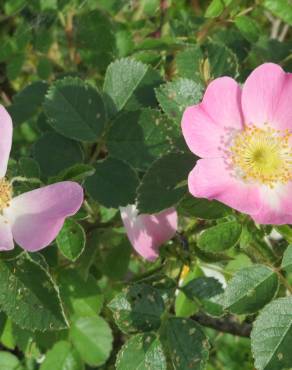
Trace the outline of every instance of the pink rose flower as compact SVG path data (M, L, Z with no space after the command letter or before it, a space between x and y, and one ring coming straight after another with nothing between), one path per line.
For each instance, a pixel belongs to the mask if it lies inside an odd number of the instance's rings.
M13 238L19 246L28 251L37 251L49 245L55 238L61 229L66 218L75 214L81 206L83 201L83 189L79 184L70 181L66 181L47 186L13 197L13 192L12 185L5 177L12 141L12 133L13 129L11 119L5 108L0 105L0 250L10 250L14 248Z
M161 245L172 238L174 236L177 229L177 213L173 207L159 213L151 215L143 214L138 215L138 211L135 205L129 205L126 207L120 207L121 215L122 220L127 232L128 237L136 252L149 261L155 260L159 256L158 250Z
M291 170L292 160L291 138L292 120L292 74L284 72L279 65L268 63L258 67L250 74L242 88L232 78L226 77L218 78L211 82L207 88L201 103L187 108L184 113L182 121L182 129L184 137L191 151L201 158L189 175L188 181L189 191L193 196L210 199L216 199L241 212L248 214L257 222L263 224L292 224L292 174Z

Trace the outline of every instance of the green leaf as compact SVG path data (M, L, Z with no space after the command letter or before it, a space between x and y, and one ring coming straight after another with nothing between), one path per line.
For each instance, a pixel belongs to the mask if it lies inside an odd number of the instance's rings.
M245 16L238 16L240 17L236 17L235 22L236 27L237 27L245 39L246 38L250 43L254 43L258 40L260 33L260 31L256 23L251 17Z
M115 53L115 37L113 25L105 13L95 9L93 11L86 13L78 13L74 20L74 33L75 43L81 56L81 59L88 64L101 69L104 70L111 61Z
M53 67L52 63L49 59L45 58L40 58L37 68L37 72L38 76L42 79L48 79L52 73L53 71Z
M75 314L79 316L90 316L98 314L100 312L103 305L103 296L97 283L96 279L91 275L88 276L87 279L82 279L78 272L72 269L63 270L58 279L60 287L60 291L61 297L64 302L65 306L69 311L71 315Z
M52 127L59 133L69 138L81 141L96 141L101 134L105 124L105 109L102 97L97 90L90 85L78 78L66 77L64 79L58 80L52 84L47 93L44 104L45 112Z
M127 111L136 111L148 107L157 108L157 100L155 94L155 90L163 81L159 72L151 67L147 65L148 68L144 76L126 104L123 109Z
M208 313L213 316L219 316L223 314L223 308L221 303L223 290L221 283L216 279L211 277L207 277L203 276L192 280L182 287L181 289L187 297L198 304L203 307L204 311Z
M73 165L83 161L83 153L80 146L77 142L73 141L53 132L48 132L39 138L35 143L33 149L33 155L35 159L38 163L41 171L43 175L48 176L53 176Z
M95 174L87 179L85 183L85 188L92 197L106 207L111 208L117 208L121 206L124 206L135 203L136 193L136 189L138 185L138 178L135 171L127 164L117 159L112 158L108 158L95 164Z
M75 261L82 253L85 247L86 239L86 235L84 230L82 226L72 219L67 219L64 224L61 230L56 239L57 244L59 249L64 256L71 261Z
M199 103L202 97L203 87L201 84L185 78L181 78L179 79L165 84L156 89L156 96L159 103L164 111L170 118L175 120L179 124L181 120L184 111L186 107Z
M283 236L283 238L287 240L287 242L291 244L292 242L292 227L289 225L280 225L274 228Z
M191 153L169 153L160 158L151 165L143 178L137 191L138 195L138 208L141 213L147 213L152 214L175 205L187 192L187 177L189 173L195 165L196 157Z
M194 279L189 282L184 286L180 289L191 299L195 298L200 300L203 299L211 298L223 292L223 289L221 283L216 279L212 277L208 277L202 276L204 277L199 277Z
M115 322L122 331L126 333L145 332L157 329L159 328L161 321L160 317L164 311L164 303L158 291L149 285L143 284L135 284L116 296L109 304L108 306L113 313Z
M215 78L220 77L225 75L230 76L235 78L239 75L238 69L239 71L239 63L236 55L231 49L221 42L216 42L212 41L206 45L206 50L209 61L210 62L211 70L210 72L212 77Z
M198 247L205 251L210 252L220 252L235 246L239 241L242 230L241 225L236 221L230 221L228 222L220 223L217 225L209 228L203 231L200 235L198 239Z
M25 56L23 52L19 52L11 57L8 62L6 68L6 74L9 80L14 80L20 75L23 65L25 61ZM20 117L20 114L18 110L17 114L15 109L14 111L10 112L12 116ZM16 123L19 123L16 118Z
M4 261L0 260L0 303L1 307L14 322L22 328L27 329L32 331L37 330L41 331L62 329L67 327L67 323L60 300L57 288L47 271L37 263L23 254L16 259Z
M34 159L27 157L21 157L19 161L20 173L21 171L22 176L29 178L39 178L40 176L40 168L38 164Z
M83 363L79 355L69 342L64 341L60 341L55 344L47 353L44 362L40 365L40 370L53 370L51 369L58 370L80 370L84 369Z
M178 206L179 213L184 215L188 217L195 217L203 219L217 219L226 216L232 212L230 208L223 204L217 201L213 200L212 201L202 198L196 198L188 194L181 201Z
M116 370L167 370L166 360L161 344L159 340L155 334L149 333L147 334L138 334L130 338L122 347L119 352L117 356L116 365Z
M27 86L17 94L13 98L13 103L7 108L12 118L14 125L17 125L26 121L32 117L37 113L38 109L40 109L45 97L46 92L48 88L47 83L40 81L36 81Z
M275 15L281 19L285 22L290 25L292 25L292 11L291 2L288 0L276 0L278 1L270 0L264 0L263 2L263 6Z
M7 370L22 370L22 367L20 362L16 356L9 352L1 351L0 352L0 369Z
M253 266L242 269L237 272L228 284L223 297L223 302L224 308L234 313L241 314L248 314L255 313L268 303L275 295L278 288L278 279L276 273L268 267L261 265L253 265Z
M113 339L112 332L107 322L103 318L96 316L89 317L82 317L77 319L72 325L70 329L70 335L72 342L84 361L91 366L99 366L105 363L109 356L111 352Z
M40 7L42 11L51 10L57 10L58 8L58 0L40 0Z
M205 13L205 17L208 18L214 18L220 16L224 9L224 2L221 0L212 0L210 4L208 6Z
M145 110L124 113L117 118L111 128L108 135L107 141L109 153L114 157L121 159L127 162L135 168L142 170L147 169L151 163L161 155L166 153L173 145L173 141L176 134L176 129L158 110L144 109Z
M6 318L3 329L1 333L1 343L7 348L13 350L15 349L16 344L14 336L13 326L14 326L12 322L9 318Z
M283 255L282 263L281 264L281 268L285 270L287 272L292 272L292 245L290 244L285 251Z
M113 280L123 280L128 270L130 259L131 254L133 249L125 235L118 234L118 238L110 238L113 233L111 229L109 233L105 232L101 240L101 244L111 247L103 254L105 254L104 258L101 262L100 269L106 276Z
M72 181L83 182L87 177L92 176L95 172L95 170L93 166L86 164L78 163L62 171L56 176L50 177L49 179L49 183L55 183L61 181L71 180Z
M199 370L204 369L208 358L208 352L209 346L208 341L200 326L194 321L190 319L172 317L164 323L161 340L167 351L167 353L171 360L174 369L179 370L184 370L188 369Z
M255 367L259 370L279 370L291 368L292 360L291 344L292 342L292 297L278 298L266 306L260 313L255 322L251 335L251 340L252 350L255 360Z
M179 76L192 80L197 81L201 81L200 68L201 64L204 58L202 51L199 47L189 47L177 53L176 57L175 59Z
M112 106L112 112L114 113L120 111L126 104L129 100L140 83L145 75L148 69L147 65L130 58L123 58L110 64L106 72L104 83L104 91L110 99Z

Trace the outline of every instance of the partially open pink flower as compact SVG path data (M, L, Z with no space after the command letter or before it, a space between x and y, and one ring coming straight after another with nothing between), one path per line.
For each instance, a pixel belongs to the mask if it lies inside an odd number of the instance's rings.
M159 213L151 215L143 214L138 215L138 211L135 205L129 205L126 207L121 207L121 216L129 239L135 250L146 259L152 261L156 259L159 255L158 250L161 245L169 240L174 236L177 229L177 213L173 207Z
M191 151L202 158L191 172L188 179L189 190L192 195L209 199L216 199L241 212L249 214L256 222L264 224L292 224L292 151L291 147L292 139L291 133L292 127L292 74L285 73L279 65L268 63L257 67L247 79L242 89L232 78L226 77L218 78L209 84L201 103L187 108L184 113L182 121L182 129L184 137Z
M14 248L13 238L23 249L30 251L37 251L49 245L56 237L63 225L65 218L75 214L81 206L83 201L83 190L81 186L74 182L67 181L54 184L22 194L13 198L12 186L5 177L12 141L12 124L10 116L4 108L0 104L0 250L10 250Z

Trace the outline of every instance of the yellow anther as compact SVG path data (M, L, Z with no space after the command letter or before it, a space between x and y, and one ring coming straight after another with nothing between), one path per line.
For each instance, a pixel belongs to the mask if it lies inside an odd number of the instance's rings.
M4 208L5 208L9 207L9 203L12 197L12 188L10 183L4 178L0 179L0 212L2 212Z
M287 129L283 131L274 129L266 124L263 129L253 125L246 128L235 136L233 143L230 149L233 166L241 173L243 179L247 181L255 181L272 187L277 183L286 183L292 179L292 149L290 144L291 134Z

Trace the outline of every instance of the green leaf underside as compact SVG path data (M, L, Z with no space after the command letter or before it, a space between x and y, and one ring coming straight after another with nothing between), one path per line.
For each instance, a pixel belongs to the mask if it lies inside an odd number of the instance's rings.
M177 370L184 370L189 369L196 370L200 370L204 369L209 355L208 351L209 347L208 340L198 324L194 321L190 319L178 318L173 317L167 320L164 325L163 332L161 340L166 349L174 368Z
M255 365L258 370L271 370L291 368L292 360L292 353L291 349L292 337L292 298L290 295L289 297L281 298L275 300L266 306L261 312L255 321L251 336L252 351L255 359Z
M0 303L1 307L17 325L25 329L42 331L63 329L67 327L67 323L60 300L58 291L50 276L46 270L37 263L24 255L20 255L16 260L8 261L0 261Z
M117 357L116 364L116 370L166 370L167 366L166 363L166 359L160 342L156 335L151 333L145 334L138 334L130 338L123 346L120 350Z
M156 96L158 101L162 108L169 118L173 119L179 124L181 120L182 115L186 107L199 103L202 97L203 90L203 86L199 83L185 78L181 78L175 81L168 82L156 89Z
M289 245L286 249L283 255L281 266L284 270L288 272L292 272L292 245Z
M240 314L257 312L260 309L273 298L278 288L278 279L276 273L268 267L261 265L253 265L253 266L242 269L237 272L228 284L223 297L224 307L234 313Z
M113 107L112 109L116 112L120 111L126 104L129 100L141 81L145 75L148 69L147 65L130 58L124 58L111 63L106 72L104 83L104 91L110 99Z
M241 233L242 229L241 225L235 221L228 221L230 222L221 223L215 226L211 227L207 229L199 236L198 241L198 247L205 251L210 252L220 252L230 248L236 245L240 238Z
M55 344L47 353L44 361L41 365L40 370L69 370L67 369L74 370L81 370L85 368L80 357L76 350L72 346L69 342L64 341L60 341Z
M73 343L75 347L84 361L91 366L99 366L103 364L108 358L110 354L112 347L113 338L111 330L107 322L102 318L98 316L91 316L89 317L85 317L79 318L75 321L73 323L70 329L70 335Z
M162 299L157 290L148 285L142 284L136 284L125 290L125 292L119 294L110 302L109 307L113 313L115 321L121 330L127 333L131 333L139 331L151 331L159 328L161 322L160 318L164 310L164 304Z
M86 235L84 230L82 226L72 219L65 220L65 222L61 230L56 239L58 247L63 255L71 261L75 261L81 254L85 247L86 239Z

